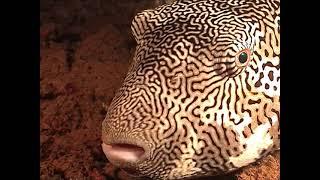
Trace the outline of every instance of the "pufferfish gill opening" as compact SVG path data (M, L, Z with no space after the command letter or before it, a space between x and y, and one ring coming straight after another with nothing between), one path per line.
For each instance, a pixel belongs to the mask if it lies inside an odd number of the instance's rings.
M175 179L192 178L200 176L212 176L230 172L250 164L280 148L280 130L279 126L280 114L280 2L276 0L179 0L172 3L138 13L133 19L131 28L137 44L133 62L122 85L115 95L108 109L107 114L102 124L102 147L107 157L114 165L118 166L134 176L156 179Z

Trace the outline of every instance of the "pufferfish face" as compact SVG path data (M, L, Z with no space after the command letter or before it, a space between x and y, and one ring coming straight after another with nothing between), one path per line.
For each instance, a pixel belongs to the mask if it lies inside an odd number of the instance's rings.
M132 23L132 31L137 43L134 59L125 80L112 101L102 125L102 147L109 161L134 176L155 179L176 179L191 178L199 176L212 176L233 171L254 162L275 150L279 149L280 137L279 123L280 97L280 24L279 0L178 0L172 4L164 5L152 10L146 10L136 15Z

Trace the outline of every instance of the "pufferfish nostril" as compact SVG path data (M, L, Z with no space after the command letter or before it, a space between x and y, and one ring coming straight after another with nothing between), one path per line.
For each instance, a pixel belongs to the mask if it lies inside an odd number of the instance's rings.
M108 159L112 162L113 161L117 162L121 164L130 162L134 162L140 160L140 159L145 152L145 150L141 147L135 145L127 144L107 144L103 143L102 145L103 151Z

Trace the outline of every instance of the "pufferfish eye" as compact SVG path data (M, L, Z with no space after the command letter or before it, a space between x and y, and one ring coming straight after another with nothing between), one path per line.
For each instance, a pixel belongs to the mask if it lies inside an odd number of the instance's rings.
M247 65L250 59L250 57L251 51L249 49L245 49L241 51L237 54L236 61L237 65L242 66L243 66Z

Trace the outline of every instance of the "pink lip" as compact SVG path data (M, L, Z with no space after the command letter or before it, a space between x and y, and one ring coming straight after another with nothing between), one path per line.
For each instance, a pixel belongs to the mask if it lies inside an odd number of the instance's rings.
M113 161L124 162L122 163L129 162L133 162L139 160L141 156L145 153L144 149L138 146L133 145L129 144L107 144L103 143L102 145L103 151L107 157L111 162Z

